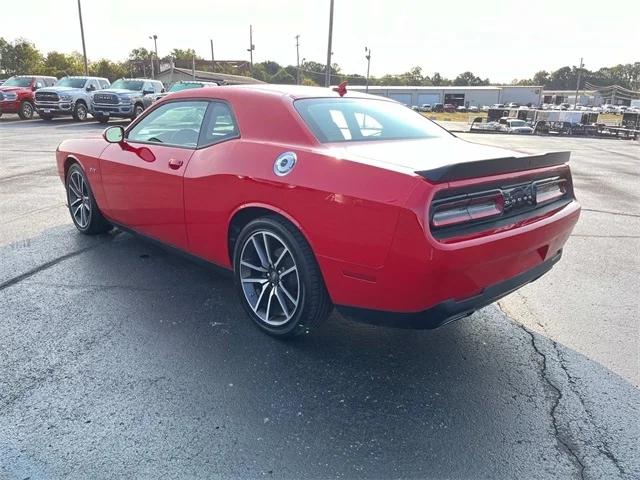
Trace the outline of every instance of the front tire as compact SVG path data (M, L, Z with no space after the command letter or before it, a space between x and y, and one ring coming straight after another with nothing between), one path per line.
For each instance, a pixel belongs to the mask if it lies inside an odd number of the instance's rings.
M251 221L241 231L234 248L234 277L243 307L249 316L260 329L273 336L289 338L312 331L329 315L332 305L319 268L310 246L300 232L290 223L276 216L268 216Z
M144 109L144 108L141 104L137 104L134 106L134 110L132 115L131 118L132 121L136 119L137 117L143 113Z
M88 111L86 106L84 103L78 102L75 106L72 115L74 120L77 121L82 122L86 120L88 115Z
M34 106L29 101L25 100L20 105L20 107L18 113L19 117L23 120L28 120L32 118L34 113Z
M65 184L67 192L67 199L69 211L73 222L77 229L82 233L88 235L94 235L107 232L112 228L111 224L105 219L99 209L92 192L88 181L82 168L77 164L73 164L68 170Z

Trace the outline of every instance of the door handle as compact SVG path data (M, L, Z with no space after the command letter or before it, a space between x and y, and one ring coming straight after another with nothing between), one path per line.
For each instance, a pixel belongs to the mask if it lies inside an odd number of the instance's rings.
M174 159L170 159L168 164L170 168L176 170L180 168L183 164L183 161L181 160Z

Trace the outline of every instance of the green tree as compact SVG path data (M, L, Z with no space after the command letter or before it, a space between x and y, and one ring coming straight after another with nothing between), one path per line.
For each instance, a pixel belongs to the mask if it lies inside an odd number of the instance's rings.
M112 82L119 78L126 77L128 73L125 63L119 63L113 62L107 59L102 59L97 62L92 62L89 67L89 71L90 75L107 78Z
M1 65L7 75L22 74L28 74L39 73L42 67L43 57L39 50L35 46L34 44L25 39L21 38L11 43L3 39L0 43L0 55L2 55Z
M276 74L271 77L271 82L279 84L295 84L297 79L285 70L286 69L281 68Z
M75 75L80 75L84 73L84 64L82 55L76 52L70 54L66 54L54 51L48 53L41 68L40 73L57 77L61 77Z
M468 71L458 75L453 81L453 85L458 86L474 86L489 85L490 83L488 79L483 80L479 77L476 77L472 72Z
M550 81L549 74L546 70L537 71L532 80L532 84L535 85L539 85L546 86Z

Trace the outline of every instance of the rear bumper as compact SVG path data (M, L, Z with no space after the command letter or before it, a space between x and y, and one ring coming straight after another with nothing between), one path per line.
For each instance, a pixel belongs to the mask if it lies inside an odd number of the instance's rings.
M480 309L494 302L525 285L534 281L549 271L561 258L562 249L550 258L542 263L520 274L485 288L480 294L460 300L450 299L422 311L409 313L399 312L391 312L338 305L337 309L344 315L355 320L377 325L409 329L433 329L467 316Z

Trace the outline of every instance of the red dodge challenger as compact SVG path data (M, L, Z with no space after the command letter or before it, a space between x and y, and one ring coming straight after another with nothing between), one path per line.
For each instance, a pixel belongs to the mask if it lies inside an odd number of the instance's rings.
M80 233L99 234L115 226L159 241L232 271L243 307L257 326L273 336L291 336L309 331L327 317L334 305L346 316L380 324L409 328L434 328L467 315L545 274L559 260L564 245L578 219L580 208L574 197L568 152L532 155L463 141L414 111L388 99L336 89L272 85L249 85L185 90L165 97L125 128L112 125L100 138L63 141L56 152L59 174L65 186L72 220Z

